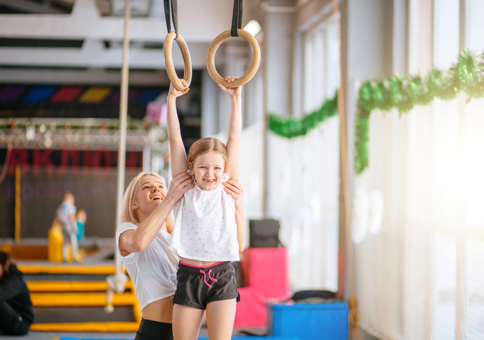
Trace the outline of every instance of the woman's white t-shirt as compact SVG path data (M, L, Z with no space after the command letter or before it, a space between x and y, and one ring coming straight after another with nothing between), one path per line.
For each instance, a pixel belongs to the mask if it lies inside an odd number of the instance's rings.
M170 246L171 240L171 235L165 231L160 229L153 241L140 253L131 253L126 256L119 255L130 276L134 286L136 296L140 304L141 309L153 302L170 296L175 294L176 286L176 273L178 268L179 258L174 249ZM137 229L137 225L129 222L125 222L120 225L117 230L116 237L117 248L119 253L119 238L121 234L128 230L132 230Z
M235 204L232 196L226 193L222 184L220 184L214 189L210 191L202 190L196 182L195 187L184 194L182 198L177 204L174 209L175 219L174 228L172 236L172 246L177 250L179 257L196 260L205 261L239 261L239 247L237 237L237 228L235 216ZM223 182L228 181L228 175L224 174Z

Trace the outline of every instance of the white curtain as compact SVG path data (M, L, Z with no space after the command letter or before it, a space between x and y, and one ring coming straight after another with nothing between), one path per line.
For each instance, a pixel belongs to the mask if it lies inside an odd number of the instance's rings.
M482 154L484 147L484 100L473 100L465 106L465 97L450 102L435 101L431 106L418 108L400 118L397 112L388 113L385 118L380 112L373 112L370 122L370 168L357 179L357 188L364 191L381 190L384 200L383 227L376 235L368 234L355 248L357 291L363 328L384 339L482 339L484 334L484 161Z
M308 289L320 289L337 290L338 232L338 200L339 178L339 118L334 116L304 137L290 140L271 135L269 139L270 150L268 157L270 163L269 188L270 197L268 210L271 216L281 221L281 238L284 245L288 248L291 288L295 290Z
M384 204L382 229L376 234L367 234L355 250L357 290L363 328L383 339L484 339L484 136L484 99L474 99L467 103L463 93L456 99L448 102L437 100L425 107L417 107L407 114L372 112L370 123L369 167L356 181L356 189L368 193L377 189L383 193ZM462 23L466 31L463 44L475 53L484 50L484 31L481 17L484 10L483 0L465 0L466 16L459 16L460 4L458 0L434 0L433 62L438 68L447 69L457 60L459 49L459 28Z

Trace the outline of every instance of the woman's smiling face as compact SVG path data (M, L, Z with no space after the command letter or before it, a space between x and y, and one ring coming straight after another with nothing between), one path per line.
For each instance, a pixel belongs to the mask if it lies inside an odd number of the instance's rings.
M134 200L133 207L137 214L140 223L154 211L164 198L166 193L165 190L164 185L158 178L154 176L149 175L141 178L139 188Z
M209 191L215 189L222 181L225 168L225 162L223 157L217 152L212 151L207 153L206 153L199 156L195 159L194 163L190 165L190 169L192 173L195 177L196 182L200 187L203 190Z

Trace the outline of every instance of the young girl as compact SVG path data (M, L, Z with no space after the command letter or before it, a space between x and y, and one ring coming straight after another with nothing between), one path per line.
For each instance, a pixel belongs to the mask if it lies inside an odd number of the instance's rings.
M226 191L229 185L225 183L228 178L237 179L239 171L239 142L241 130L241 87L230 89L219 84L220 88L229 95L231 102L231 111L229 123L227 145L214 138L202 138L191 146L187 159L181 136L176 109L176 98L189 91L178 91L171 85L167 100L168 110L168 131L172 171L173 176L189 171L195 180L195 187L187 192L175 208L175 219L172 243L181 259L177 274L177 287L174 299L173 324L173 332L175 340L196 339L198 334L204 310L206 310L207 326L210 340L225 339L231 338L237 302L240 298L236 288L235 271L230 261L239 261L239 254L244 248L243 230L244 224L241 198L235 201ZM226 82L232 82L237 78L227 77Z

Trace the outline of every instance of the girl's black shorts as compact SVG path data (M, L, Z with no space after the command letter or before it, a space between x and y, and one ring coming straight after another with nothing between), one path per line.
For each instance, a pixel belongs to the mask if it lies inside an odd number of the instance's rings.
M235 270L230 262L222 262L206 267L199 267L185 264L180 262L177 274L177 287L173 302L177 304L199 309L205 310L208 303L222 300L237 299L237 302L240 301L240 296L236 288Z

